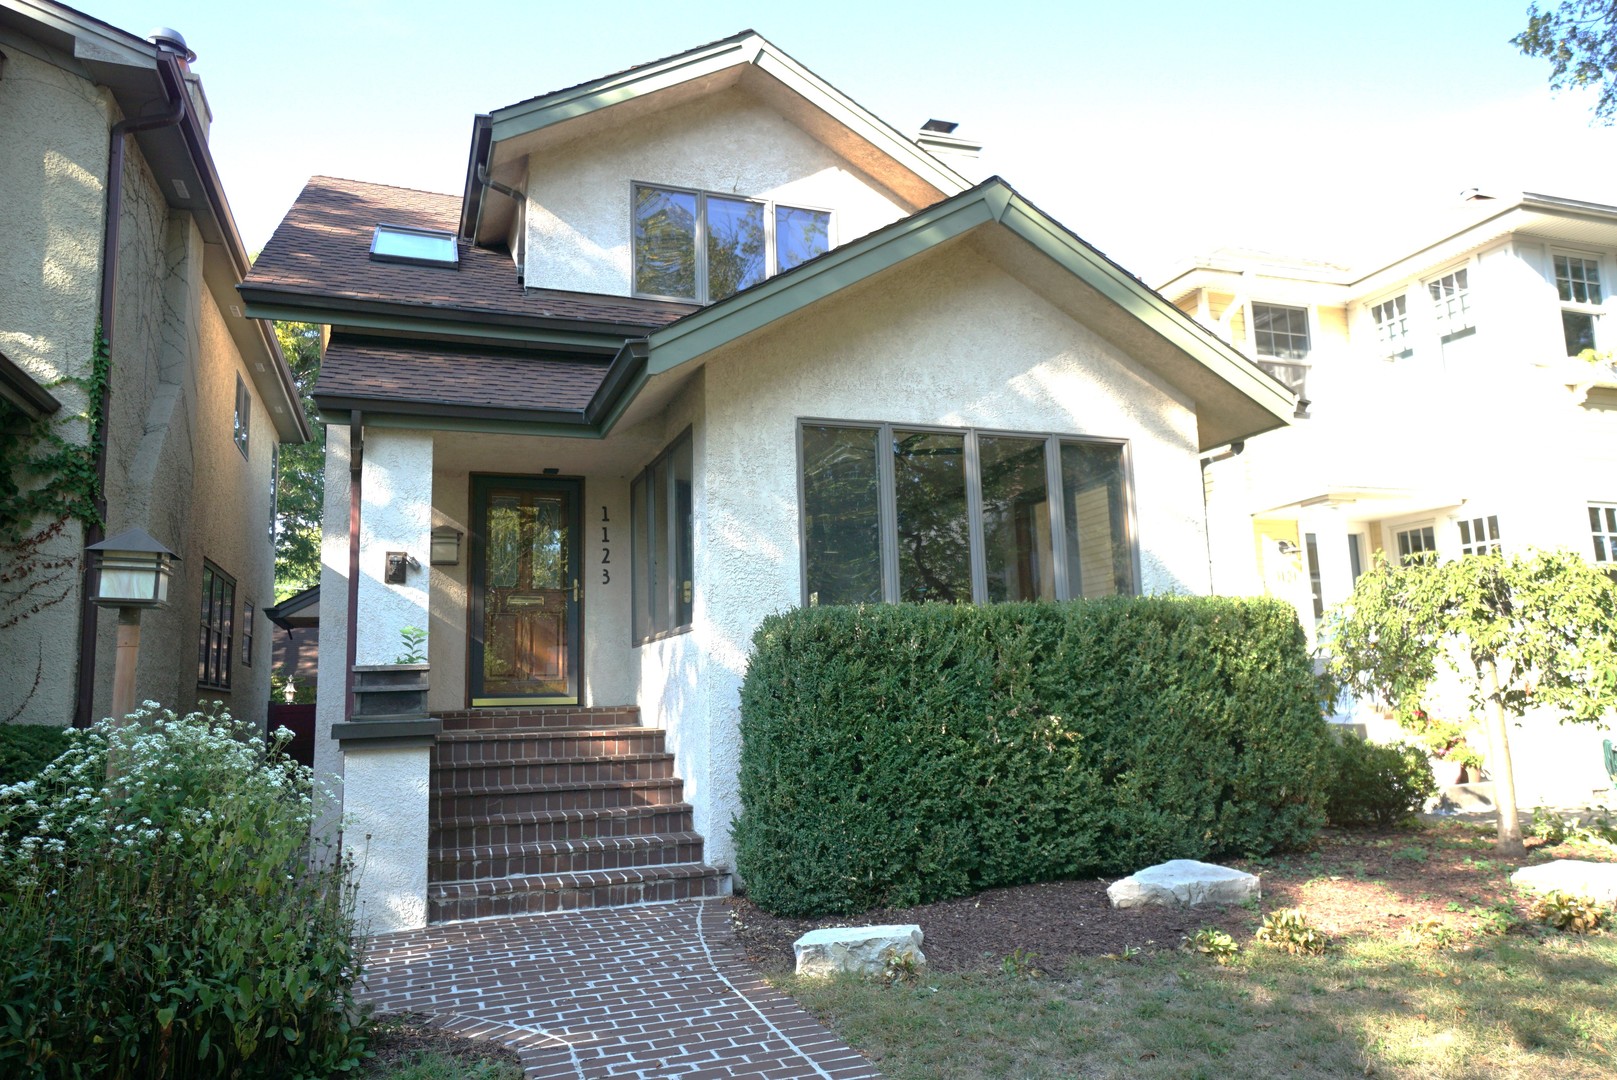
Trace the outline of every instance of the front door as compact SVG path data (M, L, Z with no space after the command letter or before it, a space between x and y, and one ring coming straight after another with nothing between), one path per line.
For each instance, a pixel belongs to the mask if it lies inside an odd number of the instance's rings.
M473 476L472 483L470 642L471 705L577 704L579 697L581 627L580 544L581 481L526 477Z

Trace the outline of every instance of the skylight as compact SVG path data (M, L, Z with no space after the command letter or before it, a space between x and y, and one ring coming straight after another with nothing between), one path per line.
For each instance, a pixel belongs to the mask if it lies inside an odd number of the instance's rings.
M373 260L433 266L455 267L458 263L457 242L453 233L419 229L395 225L381 224L376 227L369 255Z

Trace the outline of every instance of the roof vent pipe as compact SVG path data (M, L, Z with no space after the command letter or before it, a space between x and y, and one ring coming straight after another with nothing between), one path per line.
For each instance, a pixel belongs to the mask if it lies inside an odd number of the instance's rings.
M158 27L149 32L146 40L162 51L173 54L180 58L183 66L195 61L197 57L195 53L189 49L183 35L178 31L168 27Z

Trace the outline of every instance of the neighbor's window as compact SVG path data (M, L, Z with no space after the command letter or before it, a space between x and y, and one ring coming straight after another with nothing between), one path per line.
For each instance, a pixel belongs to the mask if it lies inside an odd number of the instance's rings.
M1439 334L1445 336L1456 334L1472 328L1474 324L1471 315L1469 295L1468 269L1461 267L1428 282L1427 287Z
M231 684L231 657L236 581L210 562L204 561L201 603L198 684L202 688L229 689Z
M1432 525L1414 527L1396 532L1396 542L1400 561L1408 562L1427 553L1436 554L1435 529Z
M458 246L455 234L444 231L429 230L396 225L383 224L376 226L369 256L375 261L454 268L458 266Z
M826 211L780 206L764 201L691 190L635 185L633 191L633 290L638 294L708 303L719 300L825 252L829 247L830 214Z
M1306 396L1307 359L1311 349L1307 308L1254 302L1252 308L1254 350L1258 357L1259 366L1278 379L1301 398Z
M244 458L249 457L249 430L251 411L251 397L243 378L238 374L236 385L235 403L233 425L233 435L234 441Z
M1406 304L1406 295L1400 295L1375 305L1371 309L1381 355L1390 358L1409 356L1410 350Z
M1596 348L1596 329L1600 316L1599 309L1604 300L1597 260L1577 256L1555 255L1553 261L1558 296L1563 305L1561 314L1567 356L1577 356L1586 350Z
M1498 516L1486 516L1460 520L1458 524L1460 533L1462 555L1478 555L1492 553L1498 554L1501 550Z
M1593 544L1595 561L1613 570L1617 570L1617 504L1590 503L1588 507L1589 520Z
M241 644L241 661L244 666L251 667L253 662L254 624L255 605L250 601L244 601L243 606Z
M1128 594L1135 592L1134 552L1129 530L1124 446L1120 443L1034 435L833 422L805 422L800 426L805 596L808 605L867 603L882 601L992 602Z
M632 550L633 636L638 643L669 633L690 629L693 609L693 463L691 434L688 430L632 481L630 526Z

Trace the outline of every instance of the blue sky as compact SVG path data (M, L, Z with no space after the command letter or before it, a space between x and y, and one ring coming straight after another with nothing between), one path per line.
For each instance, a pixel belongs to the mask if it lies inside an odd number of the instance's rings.
M1617 129L1588 127L1588 96L1548 93L1546 63L1520 56L1508 41L1525 24L1525 0L1443 2L1050 4L899 5L835 0L781 6L711 0L693 4L502 2L463 4L346 0L225 3L217 0L79 0L86 12L139 35L166 24L186 35L214 110L213 150L248 247L261 247L308 176L322 173L442 191L460 191L473 115L752 27L892 125L908 133L929 117L949 119L986 145L982 164L1132 270L1145 273L1226 243L1354 262L1403 236L1415 241L1466 186L1532 190L1617 204Z

